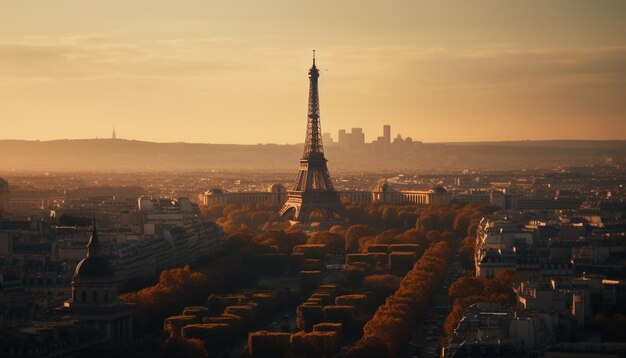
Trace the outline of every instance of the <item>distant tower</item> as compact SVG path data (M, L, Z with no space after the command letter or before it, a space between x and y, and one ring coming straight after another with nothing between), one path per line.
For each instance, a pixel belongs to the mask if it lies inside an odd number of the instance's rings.
M383 130L384 134L383 132L384 143L386 144L390 144L391 142L391 126L389 125L384 125Z
M338 194L334 189L327 167L327 161L324 155L320 123L319 97L318 84L319 72L315 64L315 53L313 50L313 64L309 72L310 85L306 136L303 156L300 162L300 168L295 182L288 194L288 198L278 214L282 216L291 218L295 221L306 223L313 221L331 221L342 218L345 214L345 209L341 203ZM315 213L318 217L311 217Z
M346 131L345 129L340 129L338 133L338 144L342 145L346 145L347 139L346 140L347 136Z
M115 126L113 129L112 135L112 139L116 140L114 139L116 139L116 135Z
M78 263L74 273L71 285L71 298L59 309L67 314L72 319L77 319L83 324L98 330L103 340L113 346L121 346L130 342L132 338L132 304L119 301L117 291L118 282L115 277L113 269L106 257L101 254L101 249L96 228L96 224L94 219L91 236L88 243L86 257Z

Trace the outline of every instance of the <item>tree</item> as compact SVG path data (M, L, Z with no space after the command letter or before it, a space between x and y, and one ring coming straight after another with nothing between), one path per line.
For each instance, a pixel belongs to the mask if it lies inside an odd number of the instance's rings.
M437 284L443 277L451 253L449 243L442 241L431 246L414 266L412 270L407 273L400 283L400 287L392 295L388 297L384 304L379 306L371 320L366 323L363 329L364 335L348 353L349 357L369 357L374 347L378 347L375 352L381 357L397 357L410 338L411 332L417 318L424 316L427 304ZM380 349L380 344L384 345L387 349Z
M381 216L381 218L386 227L393 227L396 225L397 217L397 212L395 207L393 206L386 206L383 210Z
M452 229L457 236L462 237L466 234L471 221L471 212L464 210L456 214L454 221Z
M333 225L329 230L329 232L334 233L345 234L346 228L340 225Z
M446 320L444 324L444 331L446 335L450 335L456 328L464 310L463 306L459 304L454 304L452 310L448 315Z
M159 281L156 285L142 289L136 292L132 292L121 295L119 298L125 301L135 303L134 314L134 327L137 333L143 333L148 332L155 326L161 326L164 318L176 314L182 307L199 303L204 301L208 292L207 276L200 272L193 272L188 265L184 267L165 270L160 274Z
M345 242L343 237L341 234L328 232L317 232L308 239L307 244L326 244L326 251L331 254L339 255L343 253L345 249Z
M428 232L426 236L428 241L432 243L437 242L441 240L441 233L437 230L432 230Z
M379 358L390 357L387 347L385 343L381 338L375 337L367 337L369 338L358 342L359 346L354 347L347 352L347 357L352 358Z
M345 234L345 251L349 253L353 253L358 251L359 247L359 239L366 236L371 236L375 235L375 231L370 227L366 225L361 224L357 224L349 227Z
M158 356L164 358L207 358L208 356L207 350L205 349L203 341L198 339L187 339L176 336L171 336L161 346Z
M365 277L372 268L366 263L358 262L357 262L345 267L342 273L343 278L349 285L357 287L361 285Z
M429 231L438 229L439 227L440 215L438 210L430 209L422 214L417 220L416 225L416 230L427 233Z
M500 270L495 276L495 281L500 283L506 286L507 287L513 287L516 282L516 273L513 271L509 271L511 270L503 269L505 270Z
M445 323L444 328L447 334L451 333L458 323L465 309L471 305L478 302L497 302L505 304L510 304L514 303L516 298L512 287L515 282L515 273L506 270L502 270L493 278L471 277L461 277L450 286L449 292L449 296L453 304L453 309L449 314Z
M400 244L417 244L427 246L428 242L423 233L413 228L407 230L402 234L398 235L396 238L396 242Z
M484 293L485 287L483 280L479 277L471 277L465 276L460 278L451 285L448 291L448 294L451 300L453 301L459 298L466 297L474 295L480 295Z
M383 232L376 236L375 240L370 243L375 244L393 244L397 243L395 239L398 234L395 230L391 229Z
M271 215L269 212L263 211L255 211L250 215L250 219L251 223L254 227L258 227L263 225L270 220Z
M392 292L398 289L399 285L400 287L401 278L395 275L389 274L377 274L375 275L366 276L363 282L364 288L371 290L378 291Z
M406 211L407 210L402 210L398 213L397 218L397 224L406 229L407 228L413 227L417 220L418 215L414 212Z

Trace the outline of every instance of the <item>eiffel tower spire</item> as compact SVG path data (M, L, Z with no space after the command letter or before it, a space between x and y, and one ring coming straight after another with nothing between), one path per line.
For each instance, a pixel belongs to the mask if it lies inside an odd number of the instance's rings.
M315 61L315 50L313 50L313 64L309 71L309 96L307 122L307 130L304 149L303 159L309 159L313 157L323 157L323 147L321 135L320 118L318 81L319 75L319 71L316 66Z
M315 51L313 51L313 63L309 71L309 99L307 117L307 128L303 155L300 161L300 168L294 184L289 192L287 201L280 210L280 216L291 217L295 221L305 223L311 221L311 214L316 213L318 220L327 221L333 221L345 215L345 208L341 205L338 194L334 189L327 166L327 161L324 155L321 132L318 83L319 73L315 61Z

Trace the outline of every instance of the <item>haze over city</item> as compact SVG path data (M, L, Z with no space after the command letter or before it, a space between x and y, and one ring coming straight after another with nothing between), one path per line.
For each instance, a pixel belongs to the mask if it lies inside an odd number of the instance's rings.
M509 358L610 358L626 356L626 1L359 1L68 1L0 1L0 358L66 357L73 358Z
M0 116L4 124L1 139L47 140L109 137L114 126L120 138L165 142L257 144L262 143L302 143L307 95L304 65L310 61L311 49L317 50L320 69L322 131L336 133L341 128L362 127L370 142L383 124L390 124L404 135L426 142L570 139L626 139L626 4L622 1L523 1L474 1L470 2L398 1L391 4L373 1L260 2L166 1L122 1L86 2L64 1L3 1L0 5Z

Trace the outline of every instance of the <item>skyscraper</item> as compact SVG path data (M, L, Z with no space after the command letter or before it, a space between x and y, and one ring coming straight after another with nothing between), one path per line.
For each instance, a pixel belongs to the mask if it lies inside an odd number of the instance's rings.
M384 143L386 144L390 144L391 142L391 126L389 125L384 125L383 128L383 132Z

